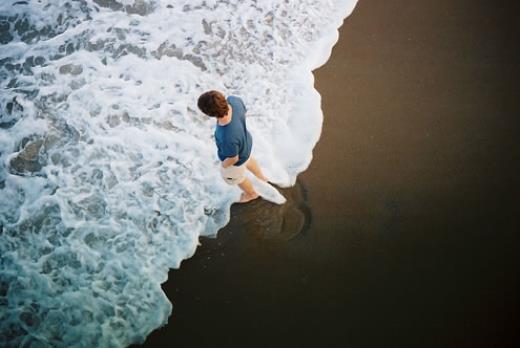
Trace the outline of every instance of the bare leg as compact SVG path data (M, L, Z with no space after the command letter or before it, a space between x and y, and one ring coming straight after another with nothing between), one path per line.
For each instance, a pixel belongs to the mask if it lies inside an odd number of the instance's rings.
M248 178L247 178L241 183L237 185L245 192L241 194L240 203L245 203L255 199L259 197L258 193L255 191L252 184Z
M253 173L256 177L265 182L269 181L267 179L264 175L256 160L251 156L248 161L246 165L247 169Z

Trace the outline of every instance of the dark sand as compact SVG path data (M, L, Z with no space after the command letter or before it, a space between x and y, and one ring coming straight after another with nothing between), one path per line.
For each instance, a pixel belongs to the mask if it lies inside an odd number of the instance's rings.
M518 38L512 29L519 11L487 1L415 0L361 1L342 27L339 41L329 62L316 72L316 85L323 97L324 129L310 168L300 176L298 186L285 192L290 201L283 208L261 201L233 208L231 223L214 239L204 239L194 258L184 261L180 270L172 271L164 289L175 306L168 325L150 335L145 346L203 347L507 347L518 341L512 330L517 311L519 283L517 259L520 207L518 187L520 151L511 121L518 117L518 97L513 91L519 69L515 55Z

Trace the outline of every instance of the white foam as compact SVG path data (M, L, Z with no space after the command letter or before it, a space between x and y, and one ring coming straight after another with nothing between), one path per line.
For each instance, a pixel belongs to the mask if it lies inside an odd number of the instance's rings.
M204 90L215 89L242 97L248 108L248 126L254 137L253 153L271 181L289 187L309 164L321 130L322 116L319 94L315 91L312 70L325 63L337 38L337 29L356 4L356 0L245 1L131 0L89 0L81 1L49 0L28 3L6 0L0 3L0 24L9 23L8 35L0 36L2 44L0 63L1 108L0 131L0 262L0 345L15 346L32 343L56 346L122 346L141 341L154 329L166 323L172 307L159 285L167 279L168 270L194 254L200 235L213 235L229 221L229 208L239 192L221 180L213 137L214 122L197 111L196 99ZM24 174L19 169L32 168Z
M268 183L262 181L257 178L253 175L248 175L250 178L253 185L260 196L264 199L276 204L283 205L286 201L286 199L278 190Z

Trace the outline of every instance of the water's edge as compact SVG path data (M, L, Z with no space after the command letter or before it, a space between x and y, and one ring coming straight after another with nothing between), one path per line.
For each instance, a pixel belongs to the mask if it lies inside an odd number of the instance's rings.
M322 120L321 97L314 87L313 70L324 64L329 58L343 20L353 11L356 0L276 2L263 5L243 0L228 1L178 0L174 5L162 0L51 0L36 2L5 0L0 8L0 165L0 345L122 346L143 341L152 330L166 323L173 307L159 285L167 280L168 272L195 253L200 236L213 236L230 221L230 206L237 198L240 190L227 186L219 177L213 139L213 120L204 118L194 104L201 91L218 88L226 94L240 95L248 107L248 126L254 138L253 154L272 181L283 187L294 185L297 175L308 167L321 132Z

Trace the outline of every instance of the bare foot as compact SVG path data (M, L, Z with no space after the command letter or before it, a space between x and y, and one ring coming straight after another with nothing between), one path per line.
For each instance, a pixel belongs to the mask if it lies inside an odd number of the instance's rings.
M253 195L245 193L242 193L240 198L239 203L246 203L258 198L260 196L257 193L253 194Z

